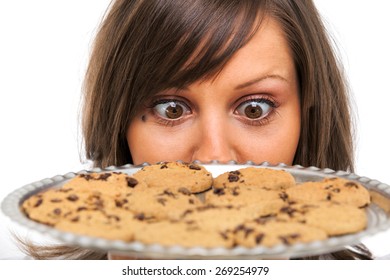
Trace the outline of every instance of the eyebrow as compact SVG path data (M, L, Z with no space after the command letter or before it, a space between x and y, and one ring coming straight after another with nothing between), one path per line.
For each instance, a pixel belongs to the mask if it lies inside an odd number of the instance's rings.
M288 82L288 80L283 77L279 75L275 74L276 75L268 75L257 78L254 79L244 83L240 84L235 87L236 90L242 89L248 87L252 85L260 82L267 79L275 79L280 80L286 82Z

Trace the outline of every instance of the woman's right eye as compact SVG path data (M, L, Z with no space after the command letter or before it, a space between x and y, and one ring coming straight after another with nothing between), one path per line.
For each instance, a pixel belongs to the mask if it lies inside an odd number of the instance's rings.
M177 120L190 113L192 113L190 109L187 105L182 102L175 100L159 100L156 105L153 106L153 109L156 114L160 117L164 119L171 120Z

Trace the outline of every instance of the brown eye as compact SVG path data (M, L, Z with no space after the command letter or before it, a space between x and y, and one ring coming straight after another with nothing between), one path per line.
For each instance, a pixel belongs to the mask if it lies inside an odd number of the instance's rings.
M171 119L175 119L180 118L183 114L183 109L180 105L178 106L173 106L169 105L165 110L165 113L168 118Z
M154 108L155 112L161 117L165 119L176 120L174 119L179 119L190 112L190 110L186 105L176 101L167 101L161 100L159 104L155 105Z
M264 117L271 112L273 106L269 101L259 99L261 100L254 100L244 102L240 104L237 108L235 112L237 114L245 117L249 119L260 119Z
M247 117L251 119L256 119L261 117L263 113L261 106L257 105L252 105L252 104L245 107L245 113L246 117Z

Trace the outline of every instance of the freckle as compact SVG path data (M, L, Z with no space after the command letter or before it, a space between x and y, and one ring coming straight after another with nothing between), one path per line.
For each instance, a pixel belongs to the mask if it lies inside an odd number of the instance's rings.
M142 115L141 120L144 122L146 122L147 119L145 115Z

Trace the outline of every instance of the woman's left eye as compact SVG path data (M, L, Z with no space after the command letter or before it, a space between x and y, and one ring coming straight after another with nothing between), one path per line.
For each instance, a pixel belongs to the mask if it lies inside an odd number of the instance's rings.
M191 112L190 108L185 104L182 102L174 100L160 100L156 102L158 103L153 105L153 108L155 112L160 118L168 120L176 120L180 119Z
M273 105L271 101L267 100L260 99L258 100L252 100L246 101L242 103L236 108L235 113L245 117L252 120L261 119L267 116L272 110L274 106Z

